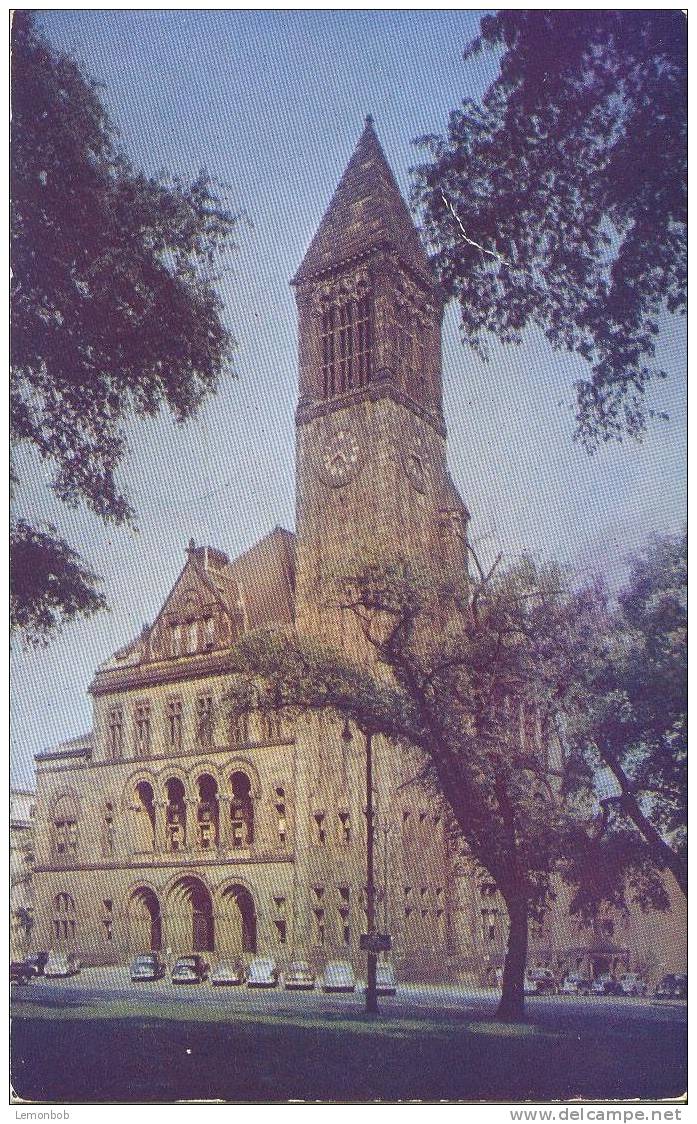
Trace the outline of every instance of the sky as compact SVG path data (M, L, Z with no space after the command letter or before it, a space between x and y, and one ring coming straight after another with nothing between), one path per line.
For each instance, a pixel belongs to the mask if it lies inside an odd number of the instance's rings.
M290 283L370 113L402 192L408 196L411 168L421 158L413 138L447 130L448 113L465 97L480 98L497 71L495 55L462 62L462 48L477 31L479 13L470 11L88 11L39 12L39 21L51 42L77 58L102 85L101 95L134 165L191 179L202 166L224 183L231 208L246 214L220 282L226 321L238 342L230 369L196 419L180 427L167 417L128 425L129 450L119 478L137 513L136 527L108 527L83 509L68 509L51 494L47 469L24 450L17 460L22 486L15 512L53 524L101 578L111 610L66 626L45 649L12 652L12 776L15 784L32 784L34 754L91 728L90 682L96 666L153 620L184 563L187 541L218 546L234 557L275 526L294 527L294 411L297 391L296 312ZM670 421L654 423L642 442L610 443L591 457L573 442L573 382L584 373L581 359L553 352L543 336L531 331L519 347L492 344L485 363L460 340L456 308L446 312L443 336L444 395L451 472L471 511L473 540L485 560L500 550L508 561L527 553L568 563L581 575L599 571L620 582L628 555L642 548L651 533L677 533L685 519L685 343L683 323L666 317L657 356L671 376L651 392L651 404L669 411Z

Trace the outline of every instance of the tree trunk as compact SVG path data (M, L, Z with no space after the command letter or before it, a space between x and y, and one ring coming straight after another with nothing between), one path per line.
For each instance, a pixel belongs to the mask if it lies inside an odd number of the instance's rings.
M524 1020L524 983L528 944L528 920L527 901L515 898L506 901L509 918L509 930L503 974L501 999L497 1012L497 1019L507 1022L518 1022Z

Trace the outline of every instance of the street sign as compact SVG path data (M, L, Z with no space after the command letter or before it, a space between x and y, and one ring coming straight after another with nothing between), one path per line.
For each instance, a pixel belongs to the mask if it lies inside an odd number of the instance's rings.
M387 934L374 933L372 934L362 934L360 937L360 949L368 952L377 953L390 951L392 946L392 940L391 935Z

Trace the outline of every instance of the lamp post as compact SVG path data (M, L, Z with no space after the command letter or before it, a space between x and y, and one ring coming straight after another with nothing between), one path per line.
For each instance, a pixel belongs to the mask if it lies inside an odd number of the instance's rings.
M375 829L374 824L372 770L373 766L372 751L372 731L365 733L366 743L366 913L368 938L374 938L376 932L375 913L374 846ZM367 959L366 1013L379 1014L376 983L377 953L368 947ZM353 739L348 721L346 718L342 735L344 741L348 742Z
M366 809L367 831L367 882L366 886L367 906L367 930L369 937L374 936L376 931L375 920L374 844L375 831L374 826L372 772L372 732L367 732L366 737ZM375 951L369 950L367 954L367 970L366 1013L378 1013L376 979L377 955Z

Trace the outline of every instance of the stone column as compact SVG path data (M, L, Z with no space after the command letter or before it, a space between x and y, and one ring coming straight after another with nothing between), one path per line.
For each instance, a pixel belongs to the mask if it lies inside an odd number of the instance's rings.
M183 848L190 852L199 851L198 824L198 798L192 797L188 797L184 799L185 815L185 830Z
M232 849L232 829L230 809L232 799L230 795L221 793L218 798L219 802L219 829L218 848L220 852L227 853Z
M165 853L167 848L166 823L167 801L161 800L155 803L155 851L161 854Z

